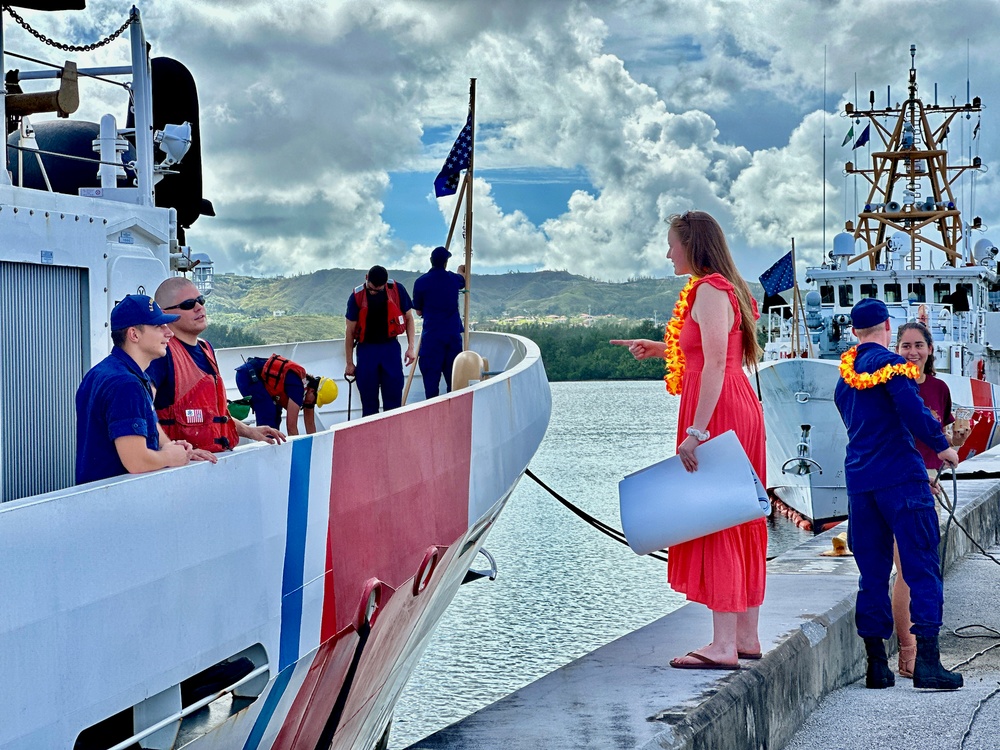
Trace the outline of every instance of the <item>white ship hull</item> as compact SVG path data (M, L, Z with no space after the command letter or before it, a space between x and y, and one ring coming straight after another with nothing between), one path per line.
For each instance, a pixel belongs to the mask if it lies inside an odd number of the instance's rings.
M225 749L364 750L382 744L395 703L428 640L545 433L552 406L538 347L515 335L473 334L471 347L489 360L489 378L427 402L418 376L403 408L361 420L360 400L344 381L343 340L219 352L220 371L231 387L242 355L281 352L318 374L338 377L340 397L318 413L319 431L275 446L257 442L220 455L218 461L74 486L76 390L85 372L111 351L108 321L113 306L130 293L150 294L170 273L194 268L176 209L154 205L156 179L177 180L175 173L154 168L151 67L138 10L132 9L130 30L133 128L119 129L111 114L101 120L100 186L51 192L12 182L5 164L0 173L0 473L0 748L7 750ZM142 133L124 164L115 142ZM86 127L74 130L87 151L92 136ZM51 177L58 177L57 163L47 157ZM120 75L116 67L92 74Z

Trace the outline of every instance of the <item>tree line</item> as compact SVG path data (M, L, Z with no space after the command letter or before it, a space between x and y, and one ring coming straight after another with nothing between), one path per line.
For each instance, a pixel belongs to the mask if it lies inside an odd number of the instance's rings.
M609 340L640 338L661 340L664 332L662 325L656 327L650 319L623 325L597 324L589 326L529 324L478 326L478 330L491 330L518 334L532 340L539 346L549 382L593 380L627 380L660 379L664 374L664 363L662 359L636 361L626 348L609 344Z

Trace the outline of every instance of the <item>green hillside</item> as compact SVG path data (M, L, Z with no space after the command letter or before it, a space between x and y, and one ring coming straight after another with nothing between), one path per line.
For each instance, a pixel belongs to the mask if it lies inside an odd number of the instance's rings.
M471 286L471 326L486 330L508 330L529 337L539 345L550 380L623 379L661 379L664 369L661 361L636 362L625 349L607 344L610 338L659 338L686 278L641 278L619 283L599 281L561 271L542 272L473 276ZM220 347L340 338L344 337L346 301L354 288L364 282L364 270L329 269L294 277L260 278L223 274L215 277L213 291L206 302L211 322L205 337ZM411 291L417 272L390 270L390 275ZM763 291L755 284L750 287L760 300Z

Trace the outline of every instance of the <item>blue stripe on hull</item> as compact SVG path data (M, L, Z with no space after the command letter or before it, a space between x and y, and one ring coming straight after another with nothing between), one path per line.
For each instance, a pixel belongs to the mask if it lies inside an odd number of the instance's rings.
M300 638L302 617L304 564L308 519L308 508L312 443L311 437L293 441L289 485L285 551L283 567L279 657L278 662L278 674L274 681L242 750L258 750L264 734L288 685L299 657Z

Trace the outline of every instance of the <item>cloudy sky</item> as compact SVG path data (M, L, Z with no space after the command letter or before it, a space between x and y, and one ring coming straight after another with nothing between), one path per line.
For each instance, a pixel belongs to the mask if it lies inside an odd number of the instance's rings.
M150 0L140 4L154 56L174 56L190 68L199 84L206 195L218 216L201 218L187 235L193 250L211 254L218 270L263 275L302 273L332 267L426 269L429 249L445 241L455 198L434 199L433 180L466 118L470 78L477 78L474 271L561 269L602 279L668 275L664 218L695 207L718 216L743 273L754 278L795 242L801 265L821 261L824 232L824 132L826 145L825 226L827 250L868 189L843 175L845 161L867 162L868 150L840 146L852 122L842 115L843 104L876 94L876 107L904 100L911 44L916 44L918 80L925 101L966 102L966 80L987 107L1000 105L994 49L978 30L1000 28L1000 4L993 0L923 3L888 0L435 0ZM119 26L132 2L89 0L85 13L23 13L42 32L61 41L92 42ZM997 166L999 123L985 118L974 141L977 116L952 128L949 147ZM960 208L1000 227L1000 187L991 170L960 195ZM8 49L60 60L5 19ZM94 55L74 55L80 65L126 60L128 43L117 43ZM108 105L87 104L79 114L95 117L122 102L104 87Z

